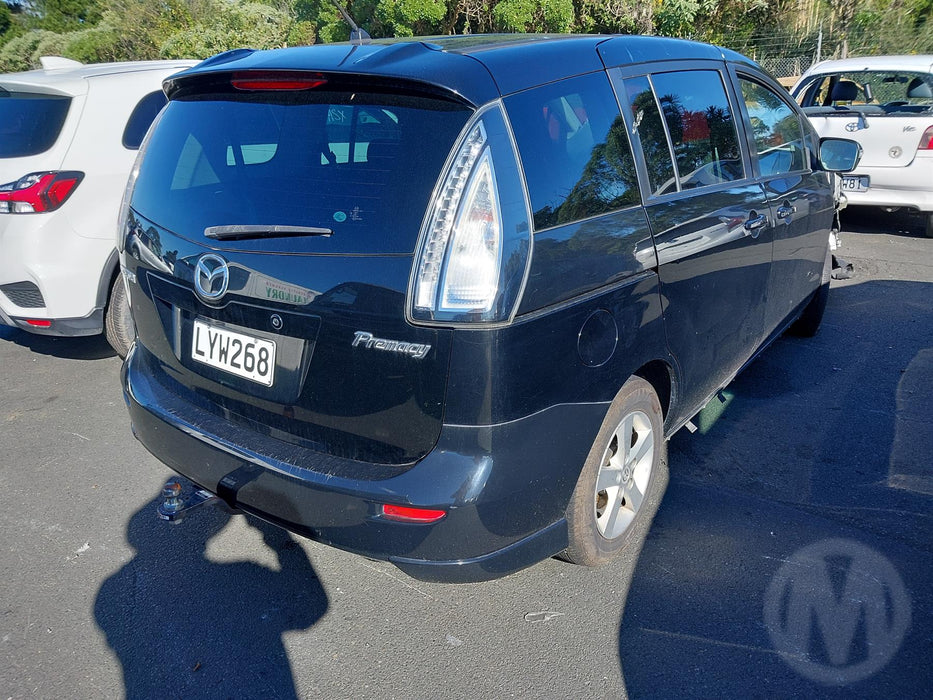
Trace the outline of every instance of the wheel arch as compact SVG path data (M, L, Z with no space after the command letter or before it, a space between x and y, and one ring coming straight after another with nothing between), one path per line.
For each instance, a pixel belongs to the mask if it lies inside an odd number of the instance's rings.
M673 369L668 363L662 360L652 360L635 371L632 375L642 378L651 385L658 397L662 411L662 415L666 425L671 414L671 408L675 399L675 385Z
M115 247L108 257L104 265L99 279L97 293L97 307L105 309L109 303L110 292L115 278L120 272L119 255Z

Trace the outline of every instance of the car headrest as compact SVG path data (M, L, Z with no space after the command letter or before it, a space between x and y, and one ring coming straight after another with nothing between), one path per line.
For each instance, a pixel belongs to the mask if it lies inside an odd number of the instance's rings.
M859 89L857 84L851 81L845 80L841 80L835 84L832 90L831 97L831 102L850 102L856 99L858 95Z
M933 98L933 92L929 83L925 82L921 77L916 77L911 80L908 86L907 93L907 98Z

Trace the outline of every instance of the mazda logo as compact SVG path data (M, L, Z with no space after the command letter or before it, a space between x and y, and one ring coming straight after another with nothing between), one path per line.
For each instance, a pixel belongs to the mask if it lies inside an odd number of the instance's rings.
M229 281L229 269L226 261L218 255L212 254L204 254L198 260L195 267L194 281L197 294L206 301L217 301L226 293Z

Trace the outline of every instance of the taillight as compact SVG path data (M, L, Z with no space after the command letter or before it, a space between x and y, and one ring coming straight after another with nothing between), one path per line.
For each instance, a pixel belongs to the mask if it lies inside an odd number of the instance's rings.
M508 322L514 316L531 252L530 218L513 142L500 106L496 104L474 118L459 142L435 193L423 227L412 277L409 310L412 321L437 322L448 324Z
M921 137L919 145L917 150L933 150L933 126L929 126L925 131Z
M85 173L74 171L33 172L16 181L0 185L0 213L27 214L49 212L60 208L71 195L83 179Z

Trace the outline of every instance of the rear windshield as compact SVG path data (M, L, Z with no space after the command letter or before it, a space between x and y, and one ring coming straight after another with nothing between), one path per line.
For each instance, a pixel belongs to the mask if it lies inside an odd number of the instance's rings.
M471 111L460 105L430 98L339 92L313 92L276 98L273 93L253 94L244 100L225 95L170 101L153 135L137 181L132 206L139 214L178 234L197 239L208 227L238 225L281 225L332 229L334 236L327 249L366 252L412 252L427 204L444 162ZM274 246L289 248L300 243L249 241L246 246L264 249Z
M56 141L66 118L71 99L70 97L24 92L11 92L0 88L0 158L12 158L36 155L47 151Z

